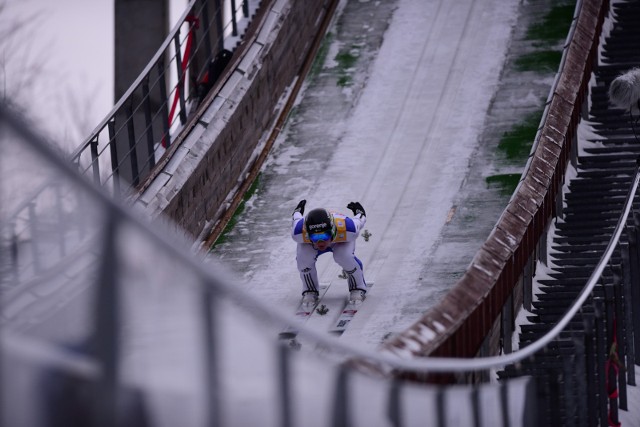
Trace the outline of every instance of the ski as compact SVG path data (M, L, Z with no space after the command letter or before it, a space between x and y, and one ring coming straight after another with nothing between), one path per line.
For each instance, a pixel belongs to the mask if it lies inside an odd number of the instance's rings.
M330 330L330 332L340 335L346 330L351 321L357 313L367 297L363 301L356 303L351 302L347 301L345 306L339 316L333 327ZM367 289L368 287L367 295L369 294L370 290L373 286L373 282L367 284Z
M330 285L330 282L326 283L321 283L319 291L318 300L314 305L307 305L301 302L298 305L292 323L285 328L279 335L279 338L283 340L290 340L289 344L293 347L299 348L299 344L297 343L296 338L300 326L306 322L312 314L321 304L321 300L326 293Z

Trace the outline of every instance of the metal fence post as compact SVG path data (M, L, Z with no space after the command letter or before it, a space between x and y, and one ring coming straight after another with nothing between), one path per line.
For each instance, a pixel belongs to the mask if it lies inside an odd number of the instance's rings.
M110 151L111 155L112 173L114 194L116 196L120 195L119 165L118 160L118 155L116 143L115 117L108 122L109 142Z
M60 258L63 258L66 254L66 243L64 221L64 214L62 206L62 196L61 185L58 181L54 186L56 196L55 200L56 206L56 210L57 218L59 222L57 229L59 242L60 254Z
M201 20L201 25L203 25L203 34L205 50L208 56L212 53L211 40L211 24L209 16L208 4L208 0L201 0L201 10L200 14L202 19Z
M500 395L502 424L505 427L510 426L509 411L508 386L508 381L503 381L499 386Z
M137 143L135 135L134 121L133 110L133 98L126 106L127 124L127 137L128 141L129 151L128 155L131 167L131 172L132 184L135 186L139 184L140 179L140 175L138 166L137 151Z
M224 50L224 31L222 11L221 0L215 0L215 7L216 9L214 13L215 19L215 28L217 31L216 39L218 42L217 52Z
M607 401L606 389L605 354L606 341L605 336L605 328L603 316L603 300L594 298L595 311L594 315L595 321L595 343L597 383L596 391L598 398L598 416L601 427L608 427Z
M117 408L118 388L117 383L119 366L118 362L119 346L119 321L118 317L119 307L119 283L118 266L115 245L117 226L113 210L107 214L106 226L103 235L104 243L102 251L98 288L95 304L96 308L95 331L92 338L96 344L96 355L102 368L100 377L95 385L96 391L93 403L93 425L108 427L118 425Z
M502 312L501 319L501 326L503 351L506 355L512 352L512 342L514 318L513 311L513 296L514 295L510 294L507 299L501 311ZM522 278L525 282L527 281L526 276ZM526 266L525 269L526 272Z
M587 372L585 360L585 350L584 337L581 339L574 335L573 340L573 345L575 349L575 353L576 357L574 366L576 379L575 386L576 391L575 395L576 415L577 425L582 426L587 425L587 420L586 415L588 411L588 405L586 393L583 391L588 390L587 381Z
M249 0L243 0L243 6L242 4L243 14L246 19L247 18L249 17Z
M93 174L93 179L96 184L100 185L100 173L98 149L98 134L96 134L95 138L92 139L90 143L91 163Z
M628 410L627 401L627 390L625 376L625 369L624 367L627 363L627 343L623 331L627 329L627 325L623 313L623 299L622 276L620 267L613 268L613 275L614 281L613 285L614 303L614 313L615 319L614 330L612 331L615 341L614 353L609 356L614 358L613 362L617 365L618 371L617 380L619 392L619 407L624 410Z
M446 391L444 387L439 386L437 389L436 400L437 427L447 427L446 418L446 400L445 391Z
M215 307L219 301L215 293L208 287L206 283L202 283L203 291L202 306L204 329L205 356L207 373L207 388L208 400L207 425L210 427L217 427L223 425L221 397L222 395L220 375L217 355L217 315L218 311Z
M594 314L588 313L583 313L584 335L584 346L587 393L586 393L588 420L596 420L597 416L598 400L597 401L598 391L596 380L597 369L595 351L595 336L594 332L595 328L595 323Z
M161 140L165 148L167 148L171 145L171 141L169 117L169 109L168 105L169 101L167 93L167 86L166 75L164 65L164 59L160 57L157 64L160 95L162 102L161 109L161 113L163 129L163 134Z
M629 240L629 262L631 281L630 291L631 295L631 302L630 306L632 314L632 319L634 334L634 339L633 343L634 349L640 349L640 249L640 245L638 229L640 225L640 216L637 212L633 212L633 225L627 228L627 233ZM635 354L634 363L640 365L640 351L634 351Z
M620 246L622 262L623 292L623 302L625 323L626 361L625 363L627 375L627 383L634 386L636 385L635 376L635 352L634 337L636 330L634 327L632 309L633 300L632 293L633 282L631 277L630 254L630 248L627 243L621 242Z
M16 231L16 226L15 222L11 222L11 231L10 254L10 260L12 268L13 278L14 283L17 284L19 280L19 271L18 256L19 250L18 237Z
M35 209L35 202L31 201L28 206L29 222L29 227L31 235L31 239L30 243L32 251L33 263L33 268L34 274L38 274L41 270L40 258L39 255L37 241L38 243L37 228L37 219Z
M336 379L336 383L334 396L333 415L333 421L332 425L335 427L349 427L353 425L350 421L349 404L348 379L350 369L344 365L341 365L338 370Z
M231 2L231 9L232 29L232 36L235 36L234 37L238 35L238 30L236 14L236 4L235 0L230 0Z
M400 393L401 395L401 382L394 378L391 382L389 390L388 405L387 414L392 426L395 427L403 427Z
M150 172L155 165L155 157L154 142L153 125L151 107L151 103L149 85L149 74L143 80L142 84L143 98L143 105L145 121L145 126L144 133L146 136L147 148L149 155L145 163L148 165Z
M564 427L570 427L575 426L577 415L577 406L575 396L576 396L575 389L574 380L576 357L574 356L566 356L561 359L562 367L562 373L564 393L564 403L563 405L565 417Z
M176 67L178 79L177 83L175 87L175 91L174 96L178 96L180 106L180 110L179 115L181 121L181 125L185 123L187 119L184 93L185 85L184 83L185 79L184 73L182 69L182 60L180 40L180 31L178 30L174 38L174 47L175 51ZM188 52L184 54L188 56Z
M290 347L279 340L277 344L278 362L278 379L281 403L280 401L280 425L283 427L292 427L292 414L291 410L292 406L291 401L292 397L290 383Z

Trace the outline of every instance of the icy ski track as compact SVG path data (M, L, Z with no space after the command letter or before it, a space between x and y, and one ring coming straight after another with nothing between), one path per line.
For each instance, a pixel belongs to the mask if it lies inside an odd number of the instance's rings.
M269 180L251 200L227 243L215 251L216 256L244 275L247 291L278 307L293 312L300 297L300 286L295 264L295 244L289 237L290 215L298 200L306 198L308 210L319 205L345 212L347 202L359 200L366 209L368 221L365 227L372 235L368 242L360 238L355 253L365 264L365 278L376 282L376 286L343 337L376 349L388 335L401 331L417 320L428 308L416 301L440 294L454 283L421 283L421 277L429 262L429 251L440 242L438 238L453 204L453 199L465 178L506 53L512 26L515 22L518 2L514 0L469 0L456 2L413 0L399 0L381 47L365 78L366 84L352 112L337 122L325 108L314 110L316 121L300 123L290 119L263 171ZM327 330L333 322L347 293L347 282L337 277L341 271L328 254L318 261L319 280L333 282L324 300L331 310L328 316L314 315L306 324L311 327ZM313 145L320 146L326 138L336 143L328 160L303 157ZM308 86L299 102L302 106L315 95ZM333 57L328 57L324 68L334 67ZM340 50L332 45L330 52Z

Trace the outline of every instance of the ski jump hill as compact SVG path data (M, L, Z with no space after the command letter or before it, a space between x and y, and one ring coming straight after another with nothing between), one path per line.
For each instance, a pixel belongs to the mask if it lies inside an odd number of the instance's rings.
M186 425L233 419L238 426L277 411L282 425L295 425L302 417L290 400L297 398L302 408L319 399L338 425L352 425L349 387L371 388L376 410L358 412L368 423L382 411L398 426L402 417L421 417L411 396L400 405L400 387L408 391L416 379L431 384L474 381L496 367L517 364L538 381L537 396L530 380L511 382L525 402L538 396L539 420L580 418L580 405L600 410L588 419L614 417L627 406L626 375L615 369L622 396L603 388L612 384L614 368L603 373L605 355L628 358L633 335L629 318L617 274L594 279L617 282L592 297L582 310L584 332L571 323L572 339L555 342L531 358L545 363L520 365L519 352L535 347L544 337L514 350L516 317L531 310L542 266L552 265L548 239L567 205L567 181L583 159L584 126L605 83L594 84L594 74L609 83L615 73L599 63L613 57L602 45L616 23L625 28L623 13L633 14L625 1L579 0L562 57L524 173L494 227L457 282L404 329L384 338L374 354L350 346L365 320L371 324L393 281L391 266L419 263L415 257L402 258L401 220L413 230L412 239L430 241L421 233L424 217L402 217L409 200L416 200L461 167L454 143L430 146L437 135L474 125L473 116L452 117L449 107L474 103L462 99L458 85L468 77L465 50L477 52L475 72L489 76L492 64L469 39L480 37L489 50L498 38L481 19L505 11L503 0L457 2L450 14L446 1L434 2L433 25L420 27L418 71L423 63L437 64L443 53L452 62L448 73L437 77L442 90L432 97L416 96L422 86L418 78L410 78L400 105L389 105L390 111L414 111L431 102L436 108L418 147L406 143L416 128L399 115L392 128L340 129L344 122L314 130L332 141L339 130L347 143L369 141L357 154L367 168L352 167L353 153L337 143L335 154L316 144L279 153L298 101L337 13L350 6L336 0L305 2L282 0L241 3L224 28L221 10L208 7L215 2L191 0L181 20L136 81L101 124L71 156L73 167L102 187L112 200L77 183L100 203L76 218L85 198L59 195L62 187L56 180L42 179L28 202L11 204L8 277L18 283L5 294L4 322L12 326L3 343L19 353L74 372L62 379L45 375L46 390L59 397L88 387L84 380L95 375L100 404L92 415L113 426L123 397L135 409L141 402L134 385L160 386L164 393L150 397L168 425L189 408ZM359 196L376 227L371 245L358 246L366 265L370 265L375 286L345 335L332 341L311 325L299 333L315 344L316 356L340 359L333 353L347 352L350 362L337 365L335 382L314 371L289 348L258 343L265 336L257 333L247 340L232 340L240 328L259 330L261 320L287 321L251 299L221 267L219 278L210 276L207 253L228 226L266 170L281 168L292 185L267 194L280 204L274 216L290 212L305 191L315 191L321 204ZM251 230L250 237L265 241L263 247L240 246L243 256L259 265L281 266L294 260L273 241L287 239L287 232L272 236L283 223L271 221ZM267 282L252 285L268 304L297 306L296 285L276 280L291 276L286 268L266 272ZM83 336L88 325L94 326L90 339L56 351L20 338L15 331L30 331L37 322L39 337ZM276 387L257 380L263 360L252 360L256 350L273 349L278 381ZM526 420L534 410L502 393L498 415ZM453 45L427 42L448 31L436 18L447 15L459 19ZM295 167L310 169L315 176L325 173L354 184L346 190L331 181L299 180ZM36 221L40 208L72 223L71 231ZM443 389L429 390L438 421L448 418ZM37 138L4 109L0 116L34 147ZM408 166L395 178L405 183L399 191L386 187L393 183L378 172L398 165ZM97 284L95 312L68 302L89 300L88 282ZM371 387L373 379L355 380L352 368L394 380ZM428 212L446 217L455 214L447 197ZM18 399L43 384L30 378L10 399ZM375 93L376 99L391 99L398 88L388 84ZM305 375L315 380L321 393L290 380ZM94 217L102 224L96 232L101 238L88 240L86 231ZM631 211L628 201L615 200L617 215ZM570 348L574 363L563 363L569 341L587 355ZM154 229L168 227L179 235L174 242ZM561 310L543 320L566 326ZM119 392L116 380L120 374L134 378ZM153 223L142 224L124 207L131 207ZM609 175L637 184L627 170ZM44 272L57 279L49 288L39 279ZM469 386L470 406L477 409L479 396ZM505 369L498 374L504 379L524 373ZM198 256L181 253L185 239ZM441 130L435 118L444 118L453 128ZM249 412L224 402L248 402ZM420 16L402 16L409 28ZM582 386L595 387L585 397L579 394ZM335 277L336 270L323 265L327 277ZM88 279L80 272L97 264ZM352 104L367 105L367 93ZM46 238L66 237L50 245ZM237 308L220 302L227 296ZM478 411L469 409L470 418L478 419ZM246 276L254 279L258 273L247 269ZM160 359L146 366L146 356ZM158 248L156 258L143 257ZM234 361L232 351L246 356ZM325 299L340 285L331 285ZM176 259L180 268L168 269ZM385 69L388 83L394 74ZM269 258L259 258L271 247Z

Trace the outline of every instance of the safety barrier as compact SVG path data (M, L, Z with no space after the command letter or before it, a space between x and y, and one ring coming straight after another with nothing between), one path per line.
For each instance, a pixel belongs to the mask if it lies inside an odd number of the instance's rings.
M358 426L407 425L585 425L599 416L605 420L611 409L627 406L624 382L634 374L602 363L613 354L622 362L633 360L629 338L633 323L623 309L630 286L602 284L601 274L608 265L629 220L640 181L638 169L609 246L578 299L549 332L524 348L507 355L479 358L411 358L410 352L369 352L319 332L300 328L301 351L278 339L278 333L291 319L242 292L223 268L190 255L189 244L164 224L152 223L86 180L11 112L0 106L0 124L7 161L27 162L40 172L38 178L17 175L13 183L30 195L43 182L55 181L59 190L49 208L34 212L42 218L28 223L49 225L32 231L40 246L40 261L51 268L36 270L27 281L14 282L11 275L2 274L2 302L0 338L0 422L8 426L116 425L161 426L328 425ZM421 383L414 380L444 376L486 378L486 382L454 386ZM0 266L12 271L11 242L4 234L0 240ZM631 259L638 260L638 243L622 249ZM624 280L640 283L638 269ZM2 207L10 199L0 192Z
M111 189L115 195L126 197L136 192L153 173L161 159L172 156L175 135L179 135L181 129L193 126L191 119L195 110L215 88L219 88L225 77L224 71L233 56L242 55L242 46L238 47L241 37L248 28L254 13L259 13L258 3L247 0L238 3L232 0L228 23L223 21L223 1L190 0L182 16L149 63L107 116L74 152L71 157L81 171L92 176L95 181Z
M580 425L626 405L624 384L634 376L609 363L609 371L601 371L611 348L616 345L615 356L624 362L634 358L628 335L633 323L622 309L631 299L622 283L638 283L637 272L621 273L614 285L602 284L599 276L609 263L631 210L639 179L637 171L623 214L610 245L589 283L570 310L545 337L510 355L472 359L430 358L417 361L415 341L441 333L446 322L417 327L402 337L402 347L390 348L385 354L367 353L311 331L302 330L303 351L297 352L276 340L277 331L288 319L238 292L224 272L204 265L188 256L188 245L161 227L146 224L117 202L86 183L8 111L0 111L7 157L32 162L40 174L14 183L23 195L38 194L37 199L17 200L2 192L3 226L10 217L13 225L0 241L3 298L0 369L3 380L0 407L3 425L69 425L71 420L87 425L116 425L121 422L138 425L286 425L408 425L419 424L548 425L547 421L570 420ZM503 381L461 386L443 386L414 383L413 379L474 375L493 380L496 368ZM546 124L562 119L557 105L572 93L560 76L545 115ZM559 147L549 149L544 142L558 141L558 133L543 129L536 140L535 152L570 155ZM32 255L18 260L15 247L28 240L32 243ZM484 324L480 323L472 336L459 349L473 348ZM621 250L628 259L638 259L637 247ZM527 170L545 170L533 158ZM587 323L581 329L572 320L578 315ZM535 248L538 244L531 236L520 240ZM521 208L529 206L515 196L511 203ZM480 262L473 268L484 273L492 271ZM546 209L553 212L554 197L550 197ZM504 241L509 240L506 231L497 229ZM550 389L560 398L548 399ZM636 227L629 234L639 236ZM608 396L598 390L612 390ZM562 62L572 62L570 54Z
M242 292L221 266L205 264L189 251L189 243L164 224L154 223L80 176L73 166L10 111L0 105L0 124L5 160L31 164L41 180L58 182L60 216L50 216L46 210L36 212L51 233L39 227L33 238L39 240L41 263L56 267L38 272L19 284L3 273L0 348L0 423L5 426L120 425L152 426L339 425L349 426L408 425L536 425L536 383L527 377L467 387L444 387L399 380L390 374L395 371L460 373L489 370L508 363L510 359L406 361L394 355L364 351L325 334L302 328L300 335L301 351L278 340L278 333L292 319ZM25 174L13 177L26 196L42 182ZM0 266L11 268L10 241L0 238ZM6 193L0 193L2 207L8 200ZM82 218L90 218L92 227L87 227Z

